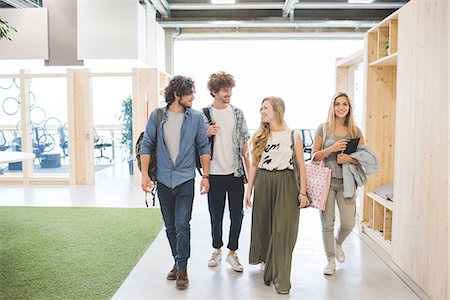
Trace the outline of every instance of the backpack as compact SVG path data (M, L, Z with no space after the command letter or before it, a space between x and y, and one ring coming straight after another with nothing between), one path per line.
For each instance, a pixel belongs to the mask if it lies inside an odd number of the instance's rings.
M203 175L201 170L202 166L201 165L201 159L197 149L196 150L196 167L198 171L201 176ZM202 108L202 110L207 119L209 124L211 125L214 124L211 117L209 108L205 107L206 108ZM211 149L211 160L212 158L214 143L214 135L213 135L207 139L209 139L209 141Z
M154 148L151 152L148 170L148 174L151 180L155 182L156 180L156 144ZM137 164L140 171L142 171L140 151L140 147L144 137L144 132L142 132L139 137L136 143L135 148L135 152ZM162 119L163 112L162 108L157 108L156 111L157 115L156 138L156 142L157 140L157 134L160 123ZM154 207L155 205L155 185L152 190L150 192L152 195L153 199L152 203ZM147 196L147 191L145 194L145 202L147 207L148 207Z

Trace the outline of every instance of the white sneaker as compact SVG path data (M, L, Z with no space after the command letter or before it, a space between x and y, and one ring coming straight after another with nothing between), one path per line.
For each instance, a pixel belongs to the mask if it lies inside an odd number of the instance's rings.
M222 257L221 252L213 251L212 255L209 261L208 262L208 266L211 267L216 267L219 263L220 262Z
M332 259L328 259L328 262L323 271L324 274L327 275L333 275L335 272L336 267L336 263L334 258L330 258Z
M260 264L260 270L263 271L265 270L265 264L266 263L262 262Z
M339 245L335 239L335 252L336 260L341 263L343 263L345 260L345 254L343 250L342 245Z
M237 272L243 272L243 266L241 265L239 260L237 254L232 255L228 254L226 260L226 262L230 264L233 270Z

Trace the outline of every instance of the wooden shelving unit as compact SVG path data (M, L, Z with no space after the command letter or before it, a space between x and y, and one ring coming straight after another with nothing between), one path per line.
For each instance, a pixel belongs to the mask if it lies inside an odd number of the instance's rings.
M363 205L362 230L387 252L391 255L392 249L392 221L395 211L393 202L385 199L373 192L375 188L388 184L394 184L394 160L396 101L397 71L397 60L398 14L394 13L366 33L366 91L365 95L366 115L366 143L379 157L380 169L377 174L370 176L365 187L366 194Z

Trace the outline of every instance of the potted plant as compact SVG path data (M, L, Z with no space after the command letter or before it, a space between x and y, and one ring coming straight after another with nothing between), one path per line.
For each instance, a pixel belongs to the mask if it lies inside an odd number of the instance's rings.
M10 34L12 32L17 32L16 28L12 27L9 23L8 21L0 19L0 40L4 39L7 40L12 41Z
M118 120L122 121L123 126L121 134L120 144L124 149L126 154L126 158L128 162L130 175L133 175L133 152L132 129L132 100L131 96L129 96L123 100L121 113Z
M388 57L390 54L390 47L389 36L388 36L385 42L385 48L387 52Z

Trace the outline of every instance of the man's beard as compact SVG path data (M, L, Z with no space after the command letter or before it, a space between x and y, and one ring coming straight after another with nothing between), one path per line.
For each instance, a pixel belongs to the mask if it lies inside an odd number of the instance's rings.
M186 108L190 108L192 107L192 103L191 103L188 101L179 101L179 103L182 107L186 109Z

